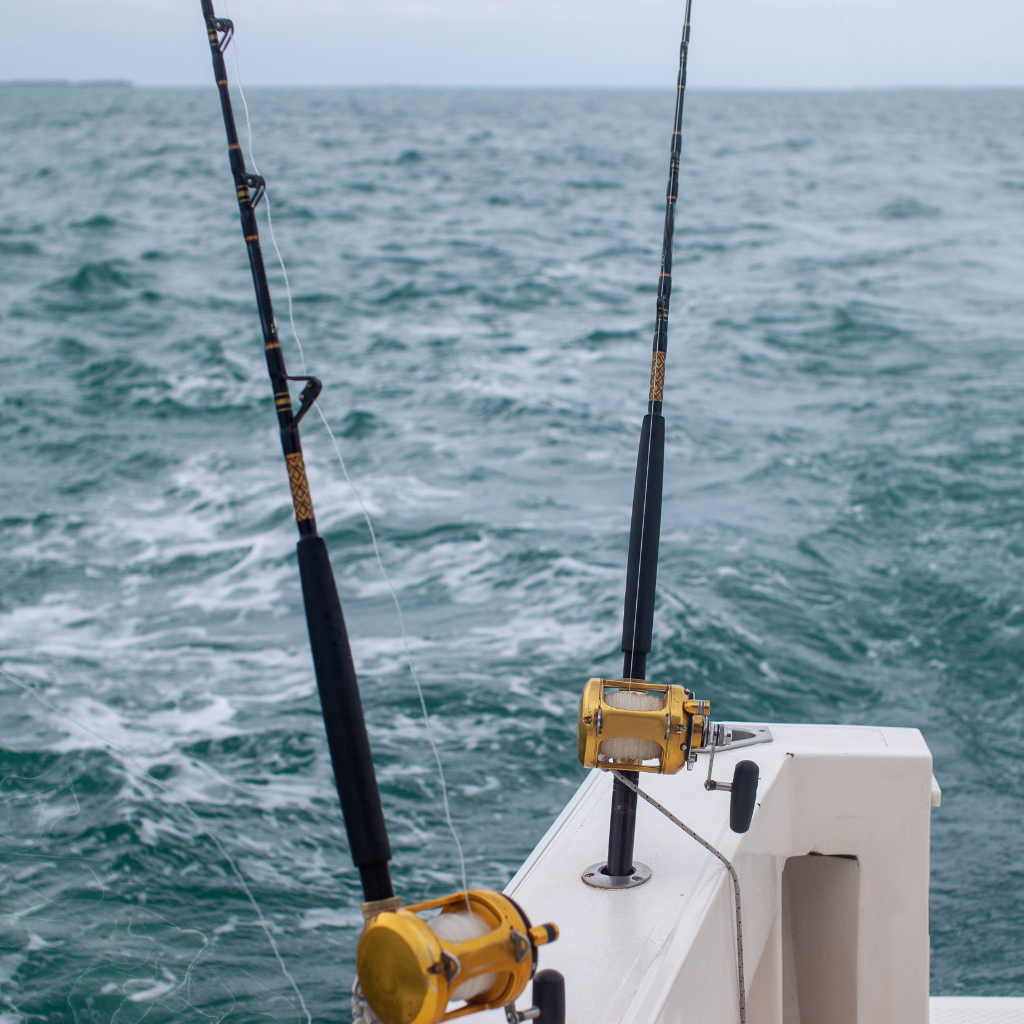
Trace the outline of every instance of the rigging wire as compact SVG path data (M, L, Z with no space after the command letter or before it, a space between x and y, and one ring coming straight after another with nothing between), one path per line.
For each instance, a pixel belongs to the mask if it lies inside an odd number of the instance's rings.
M137 759L125 749L69 715L5 669L0 668L0 674L32 697L47 709L93 737L106 747L116 752L138 771L137 780L160 790L176 805L183 809L202 834L209 838L228 864L235 878L251 906L282 973L294 992L308 1024L314 1024L311 1015L296 981L286 966L263 912L235 862L220 840L187 803L173 794L170 788L152 776Z
M330 438L345 480L359 506L369 534L377 566L389 592L397 616L403 648L419 702L427 738L437 770L445 821L457 851L462 889L465 896L467 911L471 910L469 901L466 863L463 848L451 814L447 783L440 754L431 723L423 689L411 650L402 610L396 590L385 568L372 520L360 492L351 479L338 441L319 403L314 407ZM293 298L285 263L276 238L271 216L269 189L264 195L267 211L268 229L283 277L287 301L290 329L297 346L303 373L308 372L303 347L296 326L293 313ZM253 137L249 111L242 84L236 38L233 42L233 56L235 64L237 86L245 114L248 152L254 170L260 174L253 151Z
M726 868L731 878L734 889L737 948L737 959L740 1023L746 1024L746 1000L740 893L740 887L737 874L731 862L719 851L647 793L642 790L622 772L613 769L612 774L620 781L685 832L718 859Z

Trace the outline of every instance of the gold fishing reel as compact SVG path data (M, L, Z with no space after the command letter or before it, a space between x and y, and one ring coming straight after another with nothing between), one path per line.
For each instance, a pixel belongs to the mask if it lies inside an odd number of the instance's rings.
M615 680L592 678L587 682L581 698L577 731L578 757L583 767L592 768L674 774L685 766L692 767L698 748L704 748L709 727L710 702L696 699L682 686L651 683L645 680Z
M364 997L382 1024L435 1024L478 1011L509 1006L521 995L536 969L538 947L558 938L558 928L551 923L532 927L522 909L507 896L490 890L469 890L398 910L381 912L367 923L357 949L357 973ZM420 916L423 912L440 909L441 913L430 919ZM465 1004L448 1011L449 1002L463 1000Z

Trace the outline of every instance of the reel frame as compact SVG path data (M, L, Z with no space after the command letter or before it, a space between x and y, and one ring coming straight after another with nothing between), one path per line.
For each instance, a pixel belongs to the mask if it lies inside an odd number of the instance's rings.
M510 897L493 891L476 889L377 914L365 927L357 951L357 972L365 1000L383 1024L437 1024L483 1010L510 1006L522 994L537 968L537 948L558 938L558 928L551 923L532 927L524 912ZM456 943L438 937L420 913L440 908L442 914L465 911L467 896L471 911L490 925L490 931L479 937ZM462 983L489 972L498 974L490 988L451 1011L447 1009L453 993Z
M672 775L686 767L691 768L696 759L696 751L705 747L709 730L710 701L694 699L692 693L680 685L652 683L646 680L590 678L585 686L581 697L577 730L578 757L584 767L605 770L633 771ZM661 748L657 765L650 765L636 759L612 758L600 753L602 741L613 738L632 738L653 741ZM614 691L636 692L661 696L664 704L659 710L644 711L615 708L606 701L607 694Z

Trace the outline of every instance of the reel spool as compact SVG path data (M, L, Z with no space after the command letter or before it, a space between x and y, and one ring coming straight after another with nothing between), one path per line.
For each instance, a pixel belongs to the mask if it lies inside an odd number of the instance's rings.
M382 1024L435 1024L478 1011L509 1006L521 995L536 969L538 947L558 938L558 929L553 923L531 927L526 915L511 898L489 890L469 890L470 911L466 912L466 894L461 892L406 908L380 913L366 924L357 949L357 972L364 997ZM420 916L420 912L441 908L441 914L429 920ZM448 1003L465 999L464 1005L448 1011Z
M587 682L581 699L577 729L578 757L583 767L674 774L685 766L692 767L697 749L704 747L709 724L710 702L696 699L682 686L651 683L645 680L612 680L593 678ZM645 763L656 760L656 765Z

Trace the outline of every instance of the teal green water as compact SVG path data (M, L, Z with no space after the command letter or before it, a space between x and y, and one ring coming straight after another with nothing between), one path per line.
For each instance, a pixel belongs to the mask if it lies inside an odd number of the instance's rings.
M305 1021L297 992L316 1021L347 1020L360 901L330 776L301 614L290 507L213 87L195 91L8 87L0 90L0 502L0 1022ZM817 94L694 93L688 101L667 386L667 493L652 677L693 685L727 719L916 725L930 743L944 799L933 817L933 992L1024 995L1024 699L1024 402L1024 95L1022 91ZM401 598L446 766L472 883L502 887L582 780L572 739L578 690L589 675L615 672L635 448L647 387L672 95L668 92L255 91L249 102L309 368L325 380L324 406L371 512ZM403 897L409 900L453 889L457 870L394 617L359 512L322 431L311 419L305 438L312 488L349 621ZM271 272L284 334L284 288ZM261 929L241 881L263 910Z

